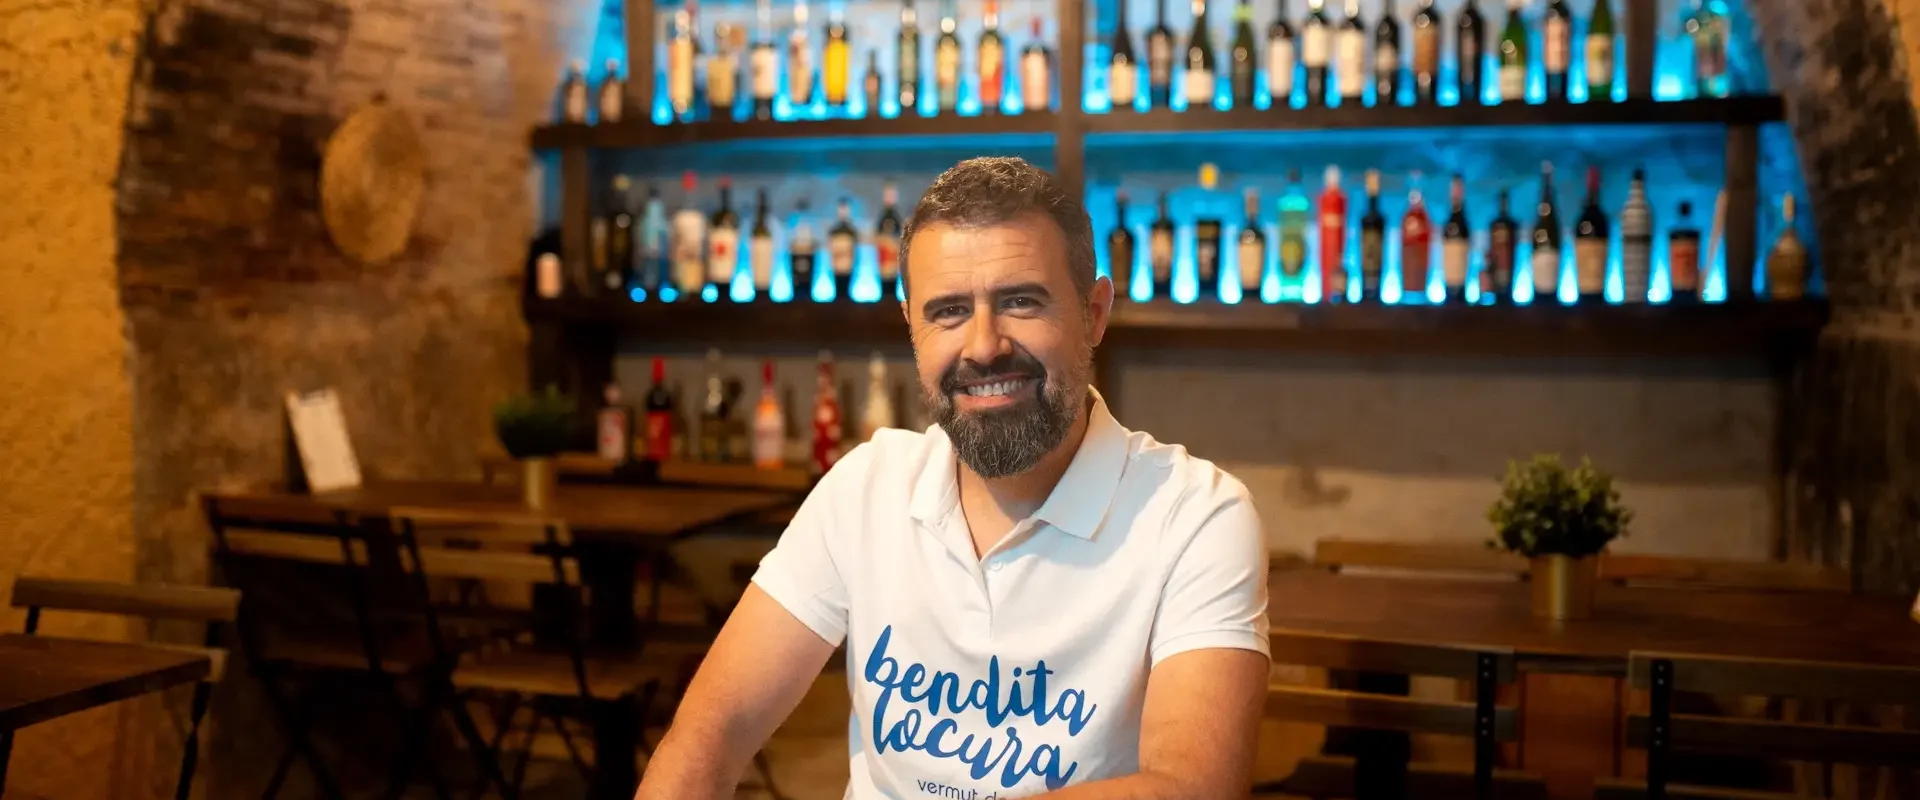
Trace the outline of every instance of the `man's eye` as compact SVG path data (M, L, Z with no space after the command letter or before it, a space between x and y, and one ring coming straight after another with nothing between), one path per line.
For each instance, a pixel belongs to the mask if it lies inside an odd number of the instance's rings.
M951 318L964 313L964 307L956 305L951 305L936 309L932 315L933 319L938 320Z
M1037 300L1031 297L1019 296L1007 298L1003 303L1004 307L1012 309L1029 309L1036 308L1040 305Z

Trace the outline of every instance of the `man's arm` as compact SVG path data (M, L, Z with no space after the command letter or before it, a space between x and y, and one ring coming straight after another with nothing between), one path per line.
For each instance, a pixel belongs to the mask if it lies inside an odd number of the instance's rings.
M1254 750L1268 682L1268 657L1251 650L1216 648L1189 651L1168 657L1153 669L1148 680L1142 721L1138 771L1134 775L1077 785L1040 796L1037 800L1217 800L1246 797L1251 788Z
M821 638L756 585L749 585L744 597L728 619L680 703L669 730L648 763L636 800L702 800L731 798L753 755L796 707L837 647Z

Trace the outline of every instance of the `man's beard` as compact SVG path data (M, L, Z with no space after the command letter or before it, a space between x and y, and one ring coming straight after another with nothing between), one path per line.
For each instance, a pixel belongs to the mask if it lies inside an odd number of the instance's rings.
M948 434L959 460L982 478L1012 477L1030 470L1063 442L1079 413L1090 378L1092 348L1083 348L1063 375L1052 372L1016 344L1014 352L983 365L962 359L949 368L926 398L934 419ZM1023 398L1011 407L971 412L960 412L954 398L963 384L980 382L1007 375L1021 375L1038 381L1034 399Z

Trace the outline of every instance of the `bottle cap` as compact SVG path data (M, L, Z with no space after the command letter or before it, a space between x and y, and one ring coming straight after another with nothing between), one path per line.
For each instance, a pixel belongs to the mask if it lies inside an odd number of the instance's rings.
M1377 194L1380 189L1380 172L1376 169L1368 169L1365 174L1365 185L1366 191L1370 194Z
M583 59L574 59L571 63L572 70L576 73L584 73L586 66L586 61Z
M1210 190L1214 189L1217 182L1218 174L1217 166L1211 163L1204 163L1200 166L1199 181L1203 189Z
M1330 165L1325 169L1325 183L1330 188L1337 186L1341 180L1341 172L1338 166Z

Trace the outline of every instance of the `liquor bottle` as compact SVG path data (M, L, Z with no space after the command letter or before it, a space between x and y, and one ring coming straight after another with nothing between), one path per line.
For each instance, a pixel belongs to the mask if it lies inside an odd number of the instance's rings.
M649 296L657 294L662 286L669 285L671 278L671 266L669 246L671 236L667 213L657 187L649 184L646 200L639 225L639 265L637 269L636 282Z
M908 0L903 4L900 14L900 31L896 42L897 56L897 82L896 95L901 115L913 114L918 104L921 75L919 69L920 39L917 21L917 13L912 0Z
M691 297L697 295L705 282L706 270L706 216L693 204L696 189L695 172L688 171L683 174L683 205L673 216L673 244L675 281L678 292Z
M758 0L757 9L758 21L754 44L749 57L749 87L752 98L752 118L758 120L772 120L774 100L778 90L780 72L778 52L774 43L771 24L772 12L770 0Z
M976 60L979 97L982 113L989 114L999 113L1003 99L1006 80L1005 69L1005 48L999 29L998 0L985 0L982 31L977 41Z
M1171 292L1175 254L1175 225L1170 215L1170 198L1168 192L1163 191L1158 198L1158 215L1150 226L1149 250L1152 296L1157 298L1170 296Z
M689 80L693 86L689 104L690 111L685 119L696 120L703 118L708 108L707 87L706 77L708 73L708 52L701 42L697 0L687 0L684 7L688 14L689 32L691 47Z
M895 410L888 392L886 363L877 351L872 355L869 365L869 382L866 395L866 403L860 422L858 437L861 442L870 441L879 429L896 427Z
M1669 232L1668 252L1671 293L1671 303L1690 303L1699 301L1701 273L1700 232L1692 223L1692 203L1683 201L1679 204L1677 220Z
M1287 299L1297 299L1305 277L1307 245L1307 233L1312 213L1310 202L1302 187L1300 171L1295 168L1288 170L1287 187L1278 204L1279 242L1279 262L1282 296Z
M585 60L573 60L560 88L559 117L560 121L567 124L583 124L587 122L589 105L587 81L585 77L586 64Z
M1510 194L1504 189L1498 195L1498 215L1489 225L1488 249L1480 275L1481 295L1485 304L1499 305L1510 302L1512 297L1512 283L1515 271L1517 255L1518 223L1510 214Z
M1169 106L1171 92L1171 74L1173 58L1173 35L1166 23L1166 0L1158 0L1156 23L1149 31L1146 38L1148 56L1149 106L1164 108Z
M1581 300L1585 302L1604 302L1606 277L1610 255L1610 238L1609 221L1600 204L1601 178L1599 168L1590 165L1587 176L1587 199L1575 230L1575 252L1577 281Z
M1627 200L1620 213L1620 225L1622 233L1622 268L1624 303L1643 303L1648 301L1651 272L1653 237L1653 224L1651 206L1646 196L1644 169L1635 169Z
M828 239L829 255L836 297L843 300L851 298L857 247L857 233L851 222L850 200L842 197L838 203L836 224L829 230Z
M752 459L756 467L762 469L778 469L784 466L785 458L786 428L783 411L775 390L775 369L773 360L769 359L762 364L763 387L753 415Z
M1550 163L1542 163L1541 198L1538 206L1536 222L1532 234L1533 249L1530 265L1530 273L1536 301L1544 302L1556 293L1561 263L1561 239L1552 184L1552 167Z
M1471 228L1465 212L1465 184L1463 175L1456 173L1451 179L1449 200L1450 210L1443 229L1442 244L1442 272L1445 295L1448 299L1464 299L1471 254Z
M952 112L957 107L960 83L961 49L956 33L957 25L953 8L953 0L947 0L946 9L940 21L941 34L936 43L935 58L936 99L939 112Z
M842 422L840 405L834 382L834 367L831 352L821 351L812 419L813 434L811 464L815 473L824 475L839 458L842 436Z
M1128 287L1131 280L1135 261L1135 240L1127 222L1127 194L1123 191L1116 193L1116 221L1107 239L1108 261L1115 297L1122 300L1129 298Z
M863 91L867 115L878 116L882 89L882 81L878 59L877 49L870 49L863 77Z
M900 279L899 248L899 239L902 229L902 222L897 210L898 195L895 185L890 182L884 185L882 202L883 209L876 225L874 237L882 297L891 295L898 299L904 299L903 285Z
M1364 94L1366 65L1364 59L1367 36L1365 26L1360 14L1359 0L1346 0L1347 15L1337 35L1335 55L1338 89L1343 104L1360 104Z
M1265 67L1267 86L1272 106L1285 108L1290 105L1295 83L1298 57L1296 35L1289 21L1288 0L1277 0L1276 16L1268 31Z
M1432 246L1432 223L1419 188L1420 176L1417 172L1410 176L1411 184L1408 209L1403 217L1400 229L1402 294L1400 302L1406 303L1423 300L1430 280Z
M658 461L665 461L672 458L676 409L674 398L665 385L665 360L656 356L651 362L651 383L644 400L644 422L647 459Z
M1413 53L1412 65L1415 99L1417 104L1428 105L1435 103L1439 83L1442 19L1430 0L1420 0L1420 7L1412 19Z
M707 66L706 82L709 105L709 118L716 120L732 120L738 96L739 55L745 44L743 28L735 24L722 22L715 26L715 46L713 55Z
M1190 34L1185 54L1184 94L1189 111L1212 107L1216 84L1215 58L1206 16L1206 0L1193 0L1194 26Z
M1590 19L1585 43L1584 66L1588 87L1588 102L1607 102L1611 100L1615 70L1615 25L1611 0L1596 0L1594 13Z
M623 403L618 383L609 382L603 389L603 405L596 414L597 455L618 464L626 464L631 458L631 448L633 435L634 410Z
M1455 23L1458 103L1462 105L1477 105L1483 103L1483 87L1484 47L1487 29L1484 19L1478 10L1476 2L1467 2Z
M1379 170L1366 170L1364 183L1367 201L1367 208L1360 221L1361 240L1360 251L1361 299L1379 299L1382 286L1382 276L1384 269L1384 250L1385 218L1380 208L1380 175Z
M752 283L757 293L765 293L770 290L774 261L774 241L768 217L769 206L767 189L763 187L757 190L755 221L751 230L749 244L749 260Z
M796 217L789 249L790 280L794 297L798 299L811 299L814 285L817 247L810 218L810 203L805 199L800 199L796 209Z
M1400 27L1398 23L1395 0L1385 0L1381 17L1375 28L1375 55L1374 62L1375 84L1375 105L1380 106L1398 105L1399 90L1402 67Z
M552 300L561 297L565 289L565 270L561 252L562 237L558 225L548 228L530 242L526 266L528 283L527 290L529 295L545 300Z
M1796 203L1794 195L1790 193L1784 196L1782 203L1782 230L1767 258L1766 265L1766 281L1770 297L1774 300L1794 300L1802 298L1806 292L1807 272L1807 256L1805 248L1799 238L1795 224Z
M710 349L707 356L707 368L706 389L701 409L700 430L699 461L718 462L727 460L728 450L728 421L732 415L720 367L720 353L718 349Z
M830 4L828 21L822 60L823 90L827 104L835 108L844 108L847 104L850 76L851 56L848 29L842 17L842 5Z
M1120 1L1115 31L1112 39L1108 70L1108 91L1113 111L1131 110L1137 97L1139 65L1133 46L1127 12L1128 3Z
M1722 0L1690 0L1691 11L1681 24L1691 46L1694 64L1695 91L1699 97L1726 97L1730 89L1728 74L1728 24Z
M1303 24L1301 36L1301 60L1305 67L1305 84L1306 106L1323 106L1327 104L1329 69L1331 50L1332 27L1325 13L1324 0L1309 0L1309 15Z
M667 438L668 457L674 460L692 460L698 455L698 443L692 440L691 427L682 411L683 407L682 400L688 396L682 381L675 380L668 396L669 418Z
M614 177L608 203L605 270L600 274L602 288L609 296L618 297L625 295L629 276L634 268L633 248L634 220L629 208L631 180L623 174Z
M1320 213L1320 271L1323 302L1339 303L1347 301L1349 273L1344 258L1345 254L1348 199L1341 186L1341 175L1337 166L1329 166L1325 173L1325 187L1319 199Z
M626 83L619 73L619 60L610 58L606 62L606 74L599 88L598 97L598 123L603 124L615 124L621 121L623 117Z
M1051 105L1052 89L1051 56L1043 38L1043 20L1036 15L1031 21L1030 37L1022 56L1022 92L1025 112L1047 111Z
M1565 0L1550 0L1543 18L1543 63L1547 102L1564 102L1567 98L1568 72L1570 68L1572 20L1570 11Z
M815 79L814 57L809 37L808 24L809 11L805 0L799 0L795 7L794 25L789 35L787 51L787 94L790 105L796 109L808 106L812 103Z
M1199 177L1202 199L1196 204L1194 225L1196 280L1198 287L1198 297L1203 299L1216 297L1221 279L1220 268L1223 223L1219 217L1212 215L1215 188L1217 183L1217 167L1211 163L1201 164Z
M1266 240L1259 217L1259 199L1257 190L1248 187L1245 191L1245 208L1247 216L1238 235L1237 254L1239 280L1243 295L1243 302L1251 302L1259 297L1266 269Z
M694 106L694 63L697 47L691 12L684 8L673 13L672 37L668 49L668 74L667 87L670 106L673 118L684 121L691 119Z
M1235 31L1230 50L1229 83L1233 103L1235 108L1252 108L1254 104L1255 86L1255 40L1251 22L1253 14L1250 0L1239 0L1234 11Z
M714 211L709 224L707 255L707 284L715 289L720 297L727 295L737 266L740 228L738 216L731 207L731 183L729 178L722 177L719 183L720 206Z
M1499 95L1502 103L1525 103L1527 95L1528 66L1527 33L1522 11L1524 0L1508 0L1508 12L1506 24L1499 44Z

